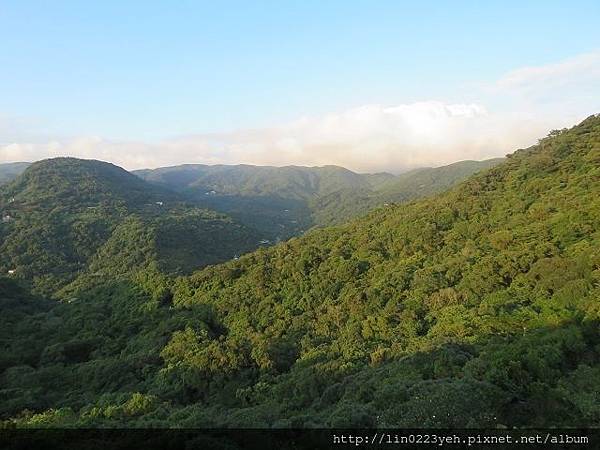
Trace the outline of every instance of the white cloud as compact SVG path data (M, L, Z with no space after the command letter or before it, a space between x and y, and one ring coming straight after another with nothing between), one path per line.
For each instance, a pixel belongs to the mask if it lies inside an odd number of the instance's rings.
M509 72L494 84L492 92L513 108L528 112L533 115L550 119L554 122L564 122L568 124L600 110L600 51L580 55L555 63L539 66L526 67Z
M532 144L551 129L572 125L590 114L600 111L600 53L591 53L546 66L520 68L509 73L478 93L484 101L473 103L452 103L440 101L427 101L390 106L368 105L318 117L306 117L267 129L238 131L227 133L187 136L155 143L113 141L96 137L65 139L44 143L29 141L0 144L0 161L29 160L66 155L107 160L128 168L154 167L184 163L286 165L315 165L336 164L360 171L397 171L419 166L441 165L464 159L482 159L502 155Z
M550 85L554 86L577 83L583 79L590 80L596 79L600 73L600 51L580 55L555 63L539 66L534 66L521 68L511 71L497 81L497 87L504 89L545 89Z
M216 137L213 145L220 149L219 153L226 162L239 162L282 165L289 164L314 165L336 164L363 171L389 170L394 171L417 166L443 164L466 158L479 159L501 154L515 142L506 142L500 130L493 130L494 120L480 104L447 104L440 102L430 101L387 107L376 105L363 106L335 114L312 118L305 118L281 127L258 131L235 133ZM206 144L202 136L186 140L191 145L198 143Z
M94 137L50 142L46 144L14 143L0 148L0 160L36 160L44 157L69 156L107 160L128 168L153 167L183 163L283 165L318 165L335 164L361 171L398 171L414 167L446 164L463 159L482 159L505 154L520 145L532 142L547 130L545 123L532 126L531 121L523 122L521 118L501 117L487 112L483 106L476 104L450 104L434 101L390 106L370 105L320 117L304 118L282 126L259 130L250 130L219 134L190 136L152 144L137 142L117 142Z

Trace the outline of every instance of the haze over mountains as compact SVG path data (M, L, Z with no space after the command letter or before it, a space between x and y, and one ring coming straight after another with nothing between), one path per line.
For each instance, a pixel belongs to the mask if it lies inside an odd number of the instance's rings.
M516 151L505 160L442 192L410 203L390 204L339 226L315 229L301 236L180 277L163 267L189 267L207 262L204 251L237 235L240 243L253 242L252 228L227 217L198 208L199 198L233 197L243 203L277 189L256 179L247 167L233 167L212 174L206 167L186 167L141 174L153 184L106 163L68 159L39 162L0 190L0 206L12 216L0 225L2 271L17 263L17 272L0 277L1 396L0 414L6 426L259 427L600 427L600 308L600 116L592 116L570 130L555 131L531 148ZM417 171L401 182L386 175L357 177L342 168L290 169L278 181L289 199L309 203L312 195L345 197L344 189L330 190L332 183L369 198L390 199L406 186L434 192L439 172ZM174 170L190 176L176 187L169 177ZM202 241L183 261L178 260L197 241ZM232 187L230 179L246 181ZM161 245L163 231L170 239ZM345 201L333 201L334 210Z
M0 163L0 185L5 184L12 180L22 173L31 163L25 162L17 162L15 163Z

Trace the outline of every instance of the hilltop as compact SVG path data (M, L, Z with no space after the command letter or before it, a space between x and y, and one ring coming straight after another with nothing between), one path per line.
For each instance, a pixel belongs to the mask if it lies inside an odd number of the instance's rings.
M138 207L162 199L174 199L175 197L171 192L146 183L123 169L110 163L100 161L61 157L39 161L32 164L10 183L2 187L0 204L7 206L9 199L13 199L15 205L31 206L36 208L51 209L65 203L70 207L77 208L106 204Z

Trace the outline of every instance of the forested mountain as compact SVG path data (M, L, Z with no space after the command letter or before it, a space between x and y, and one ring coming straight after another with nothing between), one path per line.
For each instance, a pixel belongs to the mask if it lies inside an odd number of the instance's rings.
M0 185L5 184L12 180L22 173L30 164L26 162L19 162L15 163L0 163Z
M254 231L234 222L231 218L187 204L175 193L150 184L116 166L105 162L67 158L57 158L34 163L12 182L0 188L0 273L29 281L36 292L48 295L55 293L79 276L99 278L127 273L151 266L164 273L185 273L204 265L223 261L257 246L261 237Z
M334 225L365 214L370 210L387 202L402 202L442 191L478 171L499 163L501 158L484 161L463 161L445 167L420 169L395 176L389 173L359 174L338 166L310 167L287 166L278 167L240 165L236 166L218 165L185 165L133 172L150 182L168 187L207 207L227 214L266 233L270 240L277 241L299 235L313 226Z
M554 132L533 147L515 152L504 163L472 177L445 193L405 205L388 205L346 225L312 231L305 236L175 279L152 275L78 287L68 294L78 300L50 306L34 300L12 280L0 280L2 345L0 411L6 426L83 426L272 427L347 426L406 427L600 427L600 116L592 116L570 130Z

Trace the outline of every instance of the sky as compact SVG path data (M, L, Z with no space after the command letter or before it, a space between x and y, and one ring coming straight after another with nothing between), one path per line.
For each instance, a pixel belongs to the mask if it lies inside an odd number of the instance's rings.
M437 166L461 160L500 156L533 144L552 129L571 126L600 110L600 11L599 1L361 1L357 0L253 1L104 1L100 2L0 0L0 162L29 161L58 156L74 156L106 160L130 169L188 163L286 165L341 165L357 171L400 171L419 166Z

